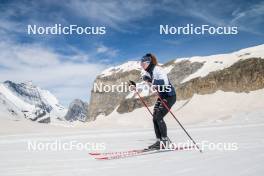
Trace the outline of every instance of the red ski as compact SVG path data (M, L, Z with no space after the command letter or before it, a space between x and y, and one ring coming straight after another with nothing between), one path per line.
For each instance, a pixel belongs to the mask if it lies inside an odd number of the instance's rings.
M88 153L93 156L94 156L95 159L100 160L107 160L118 159L130 157L137 156L139 156L151 154L165 152L173 151L186 150L194 149L196 147L194 146L188 146L186 147L178 147L171 149L165 149L159 150L147 149L131 150L118 152L114 152L96 153Z

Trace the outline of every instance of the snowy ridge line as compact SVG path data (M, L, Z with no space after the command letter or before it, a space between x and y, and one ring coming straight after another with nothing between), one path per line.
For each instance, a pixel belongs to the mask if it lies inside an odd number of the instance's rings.
M177 63L183 61L197 62L204 63L204 65L199 69L195 72L184 79L181 83L187 82L188 81L194 78L201 77L203 77L207 75L211 72L221 70L229 67L240 60L243 60L251 58L260 58L264 59L264 44L256 46L255 46L243 49L229 53L222 54L218 54L206 56L195 56L188 58L179 58L174 61L174 63Z
M30 110L34 109L33 105L30 104L25 102L20 98L14 95L12 91L10 91L7 87L2 84L0 84L0 90L7 100L8 100L17 107L19 107L23 109L21 110L25 109L29 109Z
M209 74L210 72L224 69L225 68L229 67L239 60L245 60L245 59L257 57L264 58L264 44L260 45L259 45L242 49L235 51L227 53L220 54L216 54L204 56L198 56L186 57L178 58L174 59L174 63L177 63L183 61L197 62L204 63L204 65L199 69L195 72L184 79L181 83L183 83L200 76L203 77ZM107 76L111 76L112 74L134 70L140 70L141 68L139 61L129 61L117 66L111 67L103 71L99 76L103 77ZM169 65L165 67L164 68L165 70L168 74L174 66L173 65ZM162 65L164 64L159 64Z
M126 62L121 65L116 66L112 67L111 67L107 69L102 72L101 72L100 76L103 77L112 75L114 73L123 72L140 69L141 67L139 61L129 61L127 62Z
M207 75L211 72L224 69L229 67L239 60L244 60L250 58L264 58L264 44L260 45L259 45L242 49L235 51L227 53L221 54L216 54L204 56L196 56L188 57L176 58L174 61L175 64L182 61L199 62L204 64L202 67L195 72L186 77L181 83L183 83L197 77L203 77ZM116 73L129 71L134 70L140 70L140 66L139 61L129 61L117 66L111 67L103 71L100 75L101 77L110 76ZM169 65L165 67L164 68L165 70L168 74L174 66L173 65Z
M11 106L8 108L13 108L12 111L13 109L16 113L20 113L20 114L23 112L19 112L19 109L13 102L6 98L6 96L0 92L0 99L6 101L6 104L4 105L8 105L7 104ZM8 109L5 110L8 111ZM6 113L8 113L7 111Z

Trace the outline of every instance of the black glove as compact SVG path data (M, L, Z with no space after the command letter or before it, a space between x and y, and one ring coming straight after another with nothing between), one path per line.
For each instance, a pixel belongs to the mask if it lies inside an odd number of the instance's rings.
M133 81L129 80L129 86L134 85L132 86L136 86L136 83Z
M149 82L151 83L152 81L150 77L146 75L145 74L142 78L144 81Z

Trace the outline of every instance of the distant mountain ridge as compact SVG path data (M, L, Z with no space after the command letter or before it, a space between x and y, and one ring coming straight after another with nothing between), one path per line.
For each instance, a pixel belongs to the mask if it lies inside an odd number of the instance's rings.
M56 97L46 90L44 90L32 84L32 82L22 83L16 83L8 80L0 84L0 107L1 105L0 111L3 117L5 115L14 119L19 119L23 118L27 119L41 123L49 123L55 120L63 120L67 110L61 105L59 103Z

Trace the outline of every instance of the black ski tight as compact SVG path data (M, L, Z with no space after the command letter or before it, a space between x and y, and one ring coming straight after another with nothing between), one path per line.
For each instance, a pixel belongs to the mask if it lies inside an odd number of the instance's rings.
M166 124L164 120L165 115L169 112L160 100L159 98L158 98L155 104L154 109L153 118L154 128L157 139L159 139L167 137L167 128ZM163 98L163 100L170 109L176 101L176 96L177 95Z

